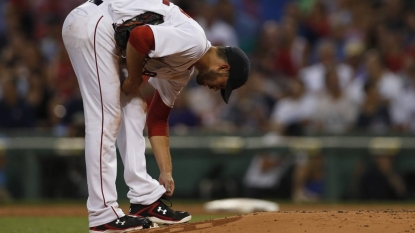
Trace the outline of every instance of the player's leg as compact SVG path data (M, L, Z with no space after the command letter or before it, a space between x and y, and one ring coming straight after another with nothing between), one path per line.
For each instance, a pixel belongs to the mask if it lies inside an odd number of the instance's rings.
M150 177L146 171L145 148L145 141L143 135L146 119L146 111L147 109L145 101L141 98L136 97L134 98L121 94L121 98L122 112L124 120L121 125L118 136L117 141L121 156L125 167L124 174L125 181L130 188L128 195L131 204L130 209L130 214L136 216L148 217L151 221L162 224L173 224L186 222L191 220L191 215L187 212L179 211L175 211L159 199L165 192L165 188L157 181Z
M165 188L161 185L147 173L145 153L145 139L143 135L143 131L146 123L146 117L147 107L146 103L142 98L127 96L123 93L121 93L121 102L123 119L117 138L117 143L124 166L124 178L126 183L130 188L127 195L131 203L138 203L147 205L151 204L160 198L165 192Z
M102 15L92 3L85 3L70 13L64 22L62 34L64 42L79 82L84 105L86 133L85 138L85 154L89 197L87 204L89 215L90 227L108 223L125 215L118 206L115 182L117 169L115 140L121 122L120 99L120 85L117 64L118 59L112 36L111 19Z

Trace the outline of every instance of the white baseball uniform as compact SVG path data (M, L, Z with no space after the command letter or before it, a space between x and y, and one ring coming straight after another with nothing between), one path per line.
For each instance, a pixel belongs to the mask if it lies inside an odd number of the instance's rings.
M150 58L145 63L144 71L153 75L149 81L158 91L163 101L167 106L172 107L177 96L188 81L195 70L192 65L206 53L210 47L210 43L206 38L202 28L175 5L165 0L106 0L98 6L90 2L86 2L73 10L67 17L64 23L62 31L63 40L70 58L78 80L83 99L86 129L85 142L85 154L89 195L87 203L90 227L101 225L109 222L124 215L123 211L118 207L116 185L116 140L124 166L124 179L129 188L128 197L131 203L148 205L159 199L166 192L165 188L147 174L145 156L145 142L143 131L146 121L146 109L144 100L137 97L127 97L121 92L118 62L120 54L115 42L114 35L113 23L120 23L144 12L149 11L155 12L164 16L164 23L156 26L150 25L154 35L155 49L148 54Z

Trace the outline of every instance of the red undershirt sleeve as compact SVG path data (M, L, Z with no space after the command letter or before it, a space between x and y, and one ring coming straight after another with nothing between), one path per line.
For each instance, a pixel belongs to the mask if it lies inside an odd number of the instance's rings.
M155 43L154 36L153 32L150 27L145 25L146 26L138 26L131 31L130 34L129 38L129 42L139 53L144 54L148 54L150 50L154 50L155 48Z
M172 108L171 108L164 104L158 91L156 89L152 102L151 102L147 116L147 120L148 132L149 137L156 136L169 136L169 129L168 120L170 112Z

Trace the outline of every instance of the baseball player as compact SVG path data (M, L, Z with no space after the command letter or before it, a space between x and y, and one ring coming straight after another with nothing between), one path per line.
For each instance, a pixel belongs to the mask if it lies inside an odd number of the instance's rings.
M63 40L78 80L83 99L86 131L85 138L85 154L89 195L87 203L90 232L125 232L149 227L154 222L164 224L182 223L191 220L191 215L187 212L175 211L159 200L163 196L172 196L174 191L174 181L172 177L172 166L169 148L168 116L176 98L191 77L196 76L196 82L216 91L220 89L223 99L227 103L233 89L240 88L247 80L250 68L248 57L237 47L213 47L207 39L201 27L177 6L166 0L90 0L71 11L65 20L62 31ZM129 214L125 215L118 205L115 182L116 178L116 142L124 165L124 179L129 188L128 197L131 204ZM152 179L146 172L144 129L146 122L150 141L160 172L159 180ZM148 109L139 89L142 82L142 75L150 76L149 83L156 89L154 97ZM126 57L128 75L126 79L120 80L119 63L120 55Z

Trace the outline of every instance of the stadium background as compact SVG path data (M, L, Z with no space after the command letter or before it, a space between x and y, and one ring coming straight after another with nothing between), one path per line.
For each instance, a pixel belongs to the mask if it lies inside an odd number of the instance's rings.
M205 0L172 0L202 25L212 45L238 45L249 55L252 63L252 72L248 83L232 95L229 105L224 104L219 94L197 86L192 80L178 98L169 118L175 181L177 186L175 197L207 200L228 197L250 197L278 199L297 202L360 200L411 200L415 194L414 164L415 96L415 4L409 0L257 0ZM85 199L87 195L83 151L83 110L77 82L61 39L61 27L66 14L83 1L19 0L0 0L0 201L52 199ZM149 173L157 178L157 167L149 147L147 151ZM119 197L123 199L127 190L122 178L122 165L119 160L118 186L120 190ZM141 90L149 101L154 90L146 83Z

